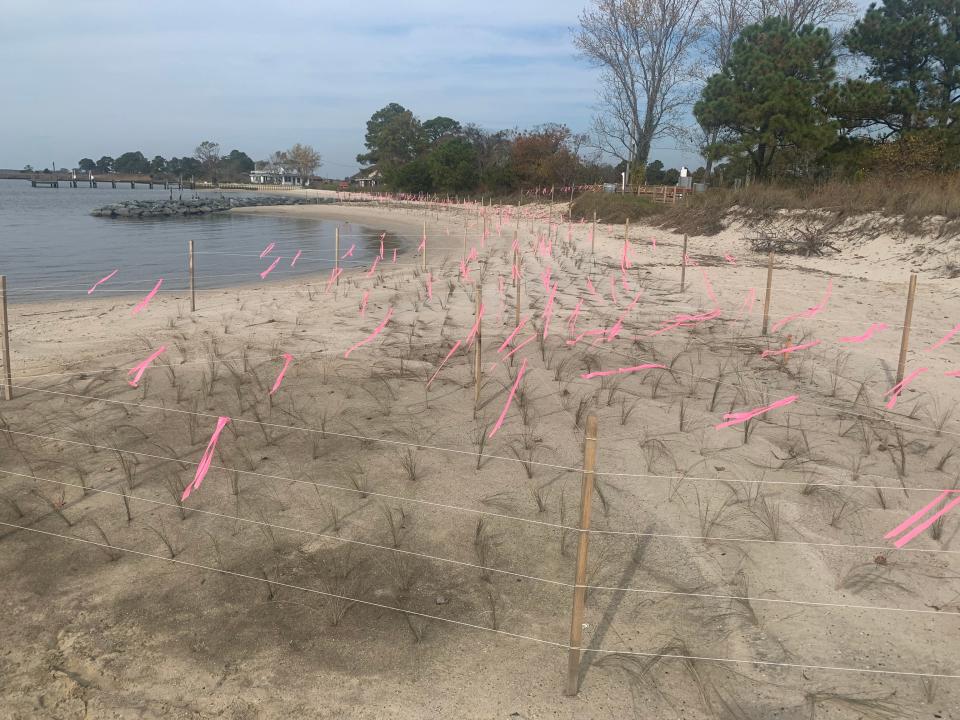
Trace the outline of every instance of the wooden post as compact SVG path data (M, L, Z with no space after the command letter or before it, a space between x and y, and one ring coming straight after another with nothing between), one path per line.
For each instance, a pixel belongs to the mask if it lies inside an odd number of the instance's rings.
M908 286L908 292L901 343L897 372L895 384L899 384L903 380L906 367L907 354L909 342L909 338L912 322L912 316L915 298L918 277L916 273L911 273Z
M188 250L189 254L188 261L189 283L190 293L190 305L191 312L195 312L196 308L195 297L195 272L194 249L194 242L191 238L188 242Z
M520 279L518 276L516 287L515 319L515 323L518 327L520 323L521 292L521 286ZM518 269L519 271L519 264Z
M597 416L591 415L587 417L584 446L584 466L582 478L580 518L575 582L570 634L566 695L573 696L578 695L583 622L586 594L587 565L592 502L594 487L594 472L596 456L597 430Z
M680 289L681 293L684 292L685 286L685 276L688 240L687 234L684 235L681 263L681 274Z
M765 295L764 300L763 314L761 334L765 336L768 332L769 316L773 272L774 258L774 252L770 251L768 257L768 264Z
M596 234L597 214L596 210L594 210L593 215L593 221L591 239L591 255L595 254L595 238Z
M336 279L336 283L338 286L339 282L340 242L340 229L338 225L335 229L335 261L334 276Z
M625 222L625 246L629 241L629 218L627 218Z
M513 266L517 269L511 273L514 275L514 286L519 287L519 248L514 249ZM515 231L515 235L514 240L516 244L517 234Z
M7 304L6 275L0 275L0 322L2 322L2 345L4 380L4 396L6 400L13 400L12 375L12 366L10 353L9 332L9 325Z
M422 268L423 272L426 272L427 264L427 250L426 241L427 237L426 230L426 220L423 223L423 233L422 237L423 243L422 264Z
M476 315L477 331L475 337L474 368L475 381L474 404L474 418L475 418L479 403L482 372L481 362L482 336L482 286L478 283L476 290L476 307L475 311Z

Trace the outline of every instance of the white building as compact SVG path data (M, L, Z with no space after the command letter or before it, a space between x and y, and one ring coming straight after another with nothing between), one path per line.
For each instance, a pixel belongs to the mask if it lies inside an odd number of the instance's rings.
M250 170L250 181L252 184L275 185L291 185L298 186L303 184L301 177L297 170L287 170L281 167Z
M352 181L363 188L378 186L382 180L382 176L378 168L371 168L373 169L363 170L353 176Z

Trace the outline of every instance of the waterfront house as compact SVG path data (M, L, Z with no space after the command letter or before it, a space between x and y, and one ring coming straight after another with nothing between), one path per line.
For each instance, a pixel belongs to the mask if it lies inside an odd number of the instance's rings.
M252 184L273 185L289 185L298 186L303 184L298 170L288 170L282 167L271 167L269 168L250 170L250 181ZM309 178L306 184L309 184Z

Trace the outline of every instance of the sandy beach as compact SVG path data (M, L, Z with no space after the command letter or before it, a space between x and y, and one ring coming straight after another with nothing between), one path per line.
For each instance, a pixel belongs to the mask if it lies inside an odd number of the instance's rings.
M10 306L14 400L0 403L0 609L0 706L5 717L691 718L905 718L960 718L957 681L914 677L949 671L960 621L959 514L949 514L898 550L884 535L959 481L957 344L949 334L960 320L960 295L941 269L956 240L944 237L919 254L920 239L883 233L823 258L777 257L773 276L769 335L760 334L768 259L749 250L743 225L710 237L690 237L681 291L682 235L649 226L615 226L565 222L566 206L486 207L374 204L253 208L235 212L333 219L389 233L400 245L375 266L288 280L257 278L266 262L252 258L250 283L198 293L195 313L184 293L159 294L135 316L136 296ZM586 419L593 414L599 427L580 695L564 697ZM910 270L920 273L905 368L910 379L892 405ZM229 417L203 484L181 502L219 417ZM725 416L793 397L797 399L748 422L718 429ZM163 347L135 388L127 371ZM520 259L519 306L514 278L514 246ZM479 392L474 385L477 342L482 372ZM272 396L286 354L293 359ZM418 249L426 227L426 263Z

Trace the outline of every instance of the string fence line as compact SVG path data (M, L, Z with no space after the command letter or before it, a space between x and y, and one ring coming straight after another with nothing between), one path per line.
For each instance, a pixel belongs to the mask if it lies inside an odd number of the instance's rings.
M582 468L540 461L519 459L469 450L367 436L308 427L262 422L240 417L230 417L234 422L343 438L367 442L381 443L395 446L470 456L484 460L494 460L572 472L582 472ZM797 481L707 477L684 475L669 475L650 473L628 473L597 470L595 476L629 479L647 479L791 486L867 490L903 490L903 484L884 486L821 482L801 482ZM214 414L117 400L82 394L48 390L29 386L11 385L10 387L61 396L86 399L106 403L215 419L221 416ZM86 444L61 438L33 434L2 428L3 432L78 444ZM911 491L941 493L945 488L909 487ZM890 480L898 480L889 476L860 472L859 476Z
M0 521L0 525L60 539L172 563L187 567L224 574L288 589L305 592L359 604L468 628L485 631L512 638L526 640L568 651L573 649L599 654L647 657L651 658L689 660L721 663L835 672L846 672L893 676L950 679L960 679L960 675L838 666L833 666L702 656L617 650L587 647L575 647L567 644L420 612L306 587L214 567L128 548Z
M184 509L213 517L246 523L346 544L354 545L474 569L571 589L579 587L591 590L718 600L731 600L821 608L861 610L947 616L953 615L960 616L960 611L907 608L773 598L698 592L673 591L642 588L570 583L498 568L365 541L267 522L241 516L225 514L194 507L186 507L173 503L88 486L4 471L0 471L25 478L98 493L106 494L179 510Z
M574 526L456 505L367 490L360 490L349 487L216 465L210 465L211 469L219 470L273 480L279 480L358 495L372 497L459 512L543 527L564 532L580 532L617 537L643 538L722 543L727 542L746 544L822 547L832 549L865 551L888 551L892 554L899 553L916 553L938 555L960 555L960 550L933 548L904 547L898 549L893 547L792 540L714 536L703 536L684 534L592 528L586 531ZM21 478L39 480L81 488L94 489L83 485L78 485L0 469L0 473ZM195 466L200 464L192 461L153 455L146 456L155 459ZM114 448L101 448L142 456L146 454Z

